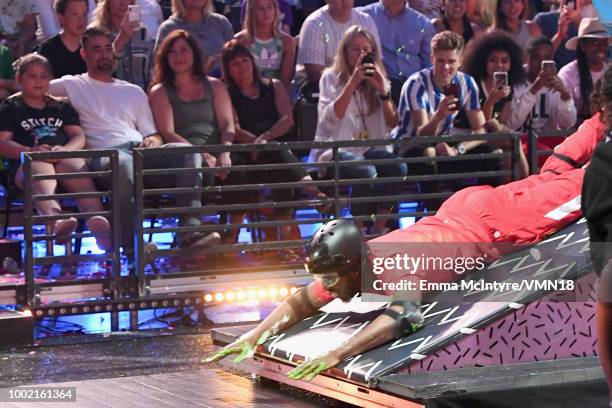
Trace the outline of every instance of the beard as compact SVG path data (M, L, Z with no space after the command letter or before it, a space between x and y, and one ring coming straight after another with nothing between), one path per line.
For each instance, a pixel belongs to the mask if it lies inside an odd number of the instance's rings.
M112 71L114 67L113 60L107 59L102 59L96 62L96 69L101 72L110 72Z

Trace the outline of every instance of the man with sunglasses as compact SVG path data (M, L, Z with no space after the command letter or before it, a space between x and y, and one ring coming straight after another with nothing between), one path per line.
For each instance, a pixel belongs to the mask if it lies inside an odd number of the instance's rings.
M238 364L245 359L254 355L256 347L264 343L270 337L317 313L319 309L337 298L347 302L360 292L361 256L362 237L358 228L351 220L332 220L321 227L307 243L305 267L313 275L314 281L285 300L263 321L254 329L232 343L205 359L204 362L216 361L232 354L239 354L233 361ZM318 357L304 362L288 374L289 378L310 380L319 373L338 364L342 360L366 351L397 338L408 335L420 329L424 325L419 302L395 301L390 303L386 311L362 330L336 348Z

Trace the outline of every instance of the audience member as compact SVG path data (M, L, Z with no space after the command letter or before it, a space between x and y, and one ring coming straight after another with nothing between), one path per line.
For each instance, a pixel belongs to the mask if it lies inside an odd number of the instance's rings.
M31 50L35 40L36 22L36 15L38 11L35 0L0 0L0 38L11 50L14 58L18 58Z
M577 29L582 18L579 7L571 9L565 4L559 3L563 5L560 9L539 13L534 17L534 21L538 24L543 34L553 42L555 60L559 69L575 59L576 55L574 51L568 50L565 46L567 39L577 35ZM580 6L584 3L590 3L591 0L577 0L576 4Z
M140 17L133 19L128 12L128 5L135 5L135 0L116 1L112 0L99 0L94 15L92 26L103 27L110 31L115 37L113 44L113 50L116 62L115 67L115 77L137 85L144 89L148 87L151 78L153 51L154 44L153 40L147 40L146 28L142 25Z
M39 53L47 58L51 66L55 78L59 78L65 75L76 75L86 72L86 65L80 54L81 45L80 44L81 38L87 27L88 4L86 0L57 0L55 3L55 9L62 31L43 43L40 48Z
M291 35L294 26L294 22L293 11L291 6L288 1L284 0L278 0L277 2L279 11L280 29L285 33ZM241 7L240 23L241 27L244 25L246 18L249 0L243 0Z
M476 81L470 76L458 70L461 63L464 46L463 39L459 34L449 31L444 31L432 37L432 67L413 74L406 82L402 89L399 107L400 124L391 132L394 138L408 138L416 136L431 136L448 135L453 133L453 123L459 112L463 111L473 133L484 133L485 120L481 109ZM400 153L406 157L420 157L453 156L476 153L490 153L493 149L482 140L457 143L452 146L445 142L435 144L429 143L404 149L400 147ZM410 166L410 174L434 174L459 168L467 163L471 166L493 166L494 164L482 161L463 161L454 163L417 163ZM439 191L439 181L427 181L419 184L423 193L434 193ZM441 205L441 200L435 199L425 203L430 211Z
M489 133L507 130L512 107L513 88L523 83L524 79L524 73L522 64L523 54L521 47L504 31L491 31L472 41L465 53L461 70L475 79L478 86L480 102ZM470 129L469 122L462 111L454 124L456 128ZM520 150L520 168L522 177L526 177L528 173L528 163L525 155ZM511 148L510 142L499 141L492 145L507 151ZM508 159L505 164L511 165Z
M430 43L434 33L433 27L429 20L419 13L410 8L405 0L380 0L375 3L359 9L372 17L377 27L381 42L383 62L388 76L391 82L391 92L394 103L398 103L402 85L409 76L420 70L431 66L430 60L431 52ZM406 27L412 28L408 31Z
M502 30L509 34L521 47L525 47L530 38L543 35L540 28L535 22L526 19L527 17L528 9L526 0L496 0L495 14L493 24L490 30Z
M482 110L484 114L485 121L495 119L502 124L507 124L510 114L513 87L517 86L523 82L524 78L522 49L505 31L491 31L473 41L466 50L461 70L475 79L477 84ZM462 128L469 128L469 122L461 117L455 123L455 127ZM495 72L507 74L507 81L496 81Z
M384 139L388 137L388 132L397 122L397 113L391 100L389 83L384 72L376 37L364 27L351 26L343 36L338 47L333 66L324 71L320 81L320 96L318 104L319 120L314 141L338 141ZM407 174L407 166L403 163L396 164L340 166L340 177L344 179L383 177L400 177ZM381 148L352 147L339 149L338 153L340 161L353 161L395 158L395 155ZM309 162L323 162L332 160L332 150L312 149L309 158ZM376 207L371 204L355 204L351 206L352 215L361 216L374 212ZM352 187L352 195L357 197L370 196L372 185L359 184ZM398 195L402 189L402 183L383 183L383 195ZM384 232L385 220L376 219L371 233L380 233ZM394 207L394 203L381 203L382 210L389 213ZM328 176L333 176L331 167L328 171Z
M293 77L296 46L295 40L291 36L280 30L280 11L276 0L248 0L246 18L243 30L236 34L236 38L242 43L249 48L254 57L261 76L267 78L280 80L288 92L291 88L291 81Z
M274 79L261 78L255 65L255 59L246 47L238 42L233 41L226 44L223 53L223 71L232 103L236 120L236 143L262 144L271 143L285 135L293 125L293 117L290 100L281 82ZM311 177L302 166L278 171L244 172L244 180L239 184L271 183L312 181ZM266 150L261 152L235 152L231 162L235 165L300 163L290 150ZM290 201L293 197L293 189L273 189L273 201ZM281 239L300 239L299 229L294 225L281 227ZM291 208L275 209L269 218L279 220L292 219L295 211ZM312 199L327 199L326 195L314 185L302 188ZM285 257L295 257L298 255L292 251L284 251Z
M542 36L531 40L527 47L528 62L525 82L514 87L514 95L507 124L509 128L525 132L531 130L538 131L564 129L572 128L576 121L577 115L575 106L571 94L558 76L555 66L542 66L543 61L551 61L553 56L553 44L548 38Z
M444 0L444 12L442 16L433 20L433 25L436 32L439 32L449 30L461 35L463 37L465 45L467 46L470 40L481 33L481 28L475 23L471 22L468 16L468 0Z
M57 1L53 0L34 0L37 8L37 19L38 27L36 32L36 36L39 42L44 42L59 34L62 28L57 13ZM87 4L88 9L87 18L87 22L91 21L91 18L96 5L96 0L84 0Z
M610 36L598 18L584 18L580 24L577 36L567 40L566 48L576 51L577 59L562 68L559 72L559 76L572 95L578 114L578 124L592 116L588 101L595 81L602 77L610 65L607 60L610 42Z
M346 30L351 26L356 25L361 26L371 32L376 41L377 49L380 49L380 42L376 25L370 16L360 11L353 9L354 0L327 0L327 4L314 12L307 17L300 31L299 40L297 64L303 64L309 83L318 84L324 69L332 65L340 42Z
M11 52L9 48L3 45L0 45L0 102L12 94L16 87L14 79L14 71L12 66L13 60Z
M180 29L172 32L162 41L157 51L153 85L148 95L156 125L164 141L198 146L205 145L232 145L235 132L230 98L224 85L220 80L206 76L203 63L204 57L194 35L185 30ZM227 168L231 166L233 160L230 152L220 152L215 155L206 152L202 154L202 166ZM218 178L230 184L240 184L233 181L242 177L241 172L232 171L228 181L226 172L217 173ZM245 193L241 192L226 193L226 198L234 204L244 202ZM212 185L215 179L211 173L206 173L204 185ZM233 220L238 216L233 215Z
M132 146L146 148L185 146L180 143L163 144L162 138L158 135L146 95L138 86L113 78L113 34L103 27L92 27L83 34L81 53L87 65L87 73L73 76L65 76L50 83L50 93L59 96L67 96L78 113L87 137L86 143L88 148L99 149L117 149L119 153L119 198L122 244L128 258L132 257L134 235L133 214L133 169ZM145 156L144 168L201 168L201 157L196 154L182 155L167 154ZM177 175L169 180L164 177L144 181L180 187L197 188L201 186L201 174L190 173ZM209 245L220 240L220 236L215 233L206 235L197 232L182 234L179 238L180 247ZM178 206L196 208L201 206L200 194L178 194L176 200ZM110 165L109 159L95 159L90 162L90 166L94 171L108 170ZM192 214L180 217L180 225L197 226L202 223L196 214ZM107 189L109 185L101 185Z
M204 54L208 59L205 63L205 70L215 77L221 77L221 72L220 57L224 44L233 38L233 29L227 18L219 14L213 12L213 4L212 0L172 0L172 16L161 24L157 36L155 48L157 49L168 34L174 30L181 29L188 31L196 39Z
M20 161L22 153L31 152L73 151L83 149L85 145L85 133L80 125L78 115L69 103L47 95L50 81L52 77L51 67L45 58L37 54L30 54L20 58L17 62L17 80L22 92L12 96L0 105L0 155L8 160L9 177L19 189L23 189L24 179L23 169ZM32 194L45 196L55 194L58 182L66 192L73 193L96 192L95 185L89 177L76 179L53 179L32 181ZM49 175L57 173L75 173L88 171L84 158L71 158L54 161L32 161L31 166L33 175ZM101 249L107 250L111 248L110 225L107 219L101 216L92 216L87 221L88 228L94 233L108 233L95 238ZM52 226L58 244L68 243L77 225L77 220L72 217L55 221ZM33 202L40 215L57 215L61 213L61 205L57 200L52 199ZM84 198L77 200L81 212L102 212L103 208L100 198Z

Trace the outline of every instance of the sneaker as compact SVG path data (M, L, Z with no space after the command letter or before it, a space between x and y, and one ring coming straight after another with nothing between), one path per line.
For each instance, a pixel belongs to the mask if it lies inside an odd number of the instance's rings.
M78 222L75 218L71 217L69 218L56 221L53 228L53 232L55 236L54 240L58 244L63 245L71 241L71 235L76 229L78 225Z

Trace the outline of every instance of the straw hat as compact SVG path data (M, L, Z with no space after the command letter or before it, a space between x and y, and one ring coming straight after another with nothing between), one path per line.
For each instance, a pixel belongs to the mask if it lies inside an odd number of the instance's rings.
M598 18L583 18L580 23L577 36L572 38L567 41L565 47L569 50L576 50L578 45L579 40L583 38L606 38L611 39L606 29L602 24Z

